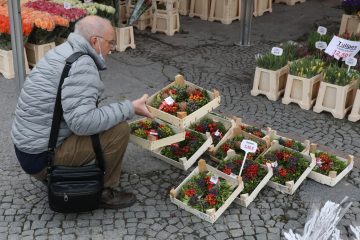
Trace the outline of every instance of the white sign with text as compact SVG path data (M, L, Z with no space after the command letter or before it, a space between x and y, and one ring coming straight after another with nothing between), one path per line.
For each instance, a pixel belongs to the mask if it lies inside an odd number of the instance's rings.
M283 49L278 47L273 47L271 51L272 54L276 56L281 56L283 53Z
M257 149L257 143L253 141L244 139L241 143L240 147L244 152L245 150L245 155L242 164L239 174L239 176L241 176L245 162L247 158L248 153L255 153Z
M352 41L340 38L341 37L335 36L334 36L325 51L325 52L331 56L332 56L338 60L341 59L344 61L349 57L354 57L360 50L360 42L358 41Z

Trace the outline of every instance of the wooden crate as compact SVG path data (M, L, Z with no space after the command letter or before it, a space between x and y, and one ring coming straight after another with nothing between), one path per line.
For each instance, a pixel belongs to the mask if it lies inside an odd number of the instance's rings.
M205 160L201 159L198 163L198 167L194 169L191 173L177 188L170 191L170 198L171 202L178 206L178 207L187 211L202 219L211 223L214 223L230 205L240 193L243 190L244 186L241 178L235 179L220 171L206 164ZM230 196L218 210L213 209L209 209L206 213L201 212L187 205L178 199L176 198L179 194L182 187L194 176L202 172L205 172L208 171L224 179L233 187L234 191Z
M193 17L196 16L203 20L208 20L210 7L210 0L191 0L190 7L189 17Z
M143 148L151 151L173 143L179 142L184 140L185 138L185 131L181 130L178 128L169 124L168 124L173 130L176 134L168 137L156 140L150 140L141 138L136 136L132 134L130 134L130 142L134 142L133 143L138 145ZM129 123L129 124L144 120L147 118L143 118L130 122ZM160 120L156 119L155 120L155 121L161 124L167 124Z
M360 120L360 89L358 89L356 95L353 106L352 105L352 110L348 118L349 121L355 122Z
M229 130L229 134L226 135L226 139L225 137L215 146L210 146L209 150L209 154L211 159L216 162L220 162L222 160L217 158L216 157L216 153L219 148L228 140L240 135L243 135L246 139L259 142L267 146L267 148L270 147L270 137L268 136L266 136L264 140L248 133L242 130L241 129L239 126L235 126L237 127L234 127ZM231 150L230 148L229 152ZM261 153L260 156L262 155Z
M313 171L308 175L308 178L312 179L317 182L326 185L333 187L352 170L354 163L354 158L352 155L348 155L347 159L337 156L335 157L339 160L347 164L347 167L340 173L335 172L337 171L330 171L328 176L322 174L317 172ZM315 153L317 148L316 144L312 144L311 147L312 153Z
M282 68L278 70L274 71L261 68L257 67L256 68L253 86L251 93L252 96L256 96L260 94L266 95L268 99L274 101L278 100L280 96L285 92L286 82L289 71L289 66L287 65Z
M150 111L158 118L165 121L170 123L182 129L191 125L191 123L195 122L214 109L220 105L220 95L218 91L214 90L213 92L207 91L210 99L210 102L205 105L199 109L189 115L182 114L178 111L178 116L174 116L168 113L162 111L151 106L150 105L153 101L155 99L156 95L160 93L161 91L156 92L155 94L148 98L146 103ZM164 89L168 88L174 85L183 85L185 84L191 87L204 90L204 89L184 80L184 77L181 75L177 75L174 82L166 86Z
M281 138L285 140L292 140L292 139L284 137L284 136L277 135L277 131L275 130L269 129L268 133L269 133L271 143L274 140L278 141ZM304 150L300 152L304 154L309 154L310 150L310 142L309 140L306 140L300 144L304 147ZM295 151L294 149L291 150Z
M285 193L292 195L311 172L314 167L315 167L316 163L315 157L314 154L309 154L311 155L300 153L310 164L307 168L302 174L296 182L292 181L290 181L286 182L286 185L284 185L274 182L270 180L267 185L271 187L280 192ZM282 149L286 148L282 146L275 140L276 141L273 141L270 149L268 149L264 156L271 151L276 150Z
M0 49L0 73L7 79L11 79L15 77L14 65L13 58L13 54L12 50L6 50ZM24 56L25 60L24 62L25 66L25 70L28 75L30 72L29 65L28 63L25 48L24 50Z
M28 61L30 66L35 66L38 61L45 56L46 53L53 48L55 48L55 42L50 42L52 43L48 43L40 45L39 45L28 43L25 44L25 47Z
M161 154L163 147L152 151L151 155L172 165L178 168L186 171L189 168L200 158L203 153L205 153L212 143L212 139L209 133L205 134L207 135L203 134L204 139L207 139L203 145L188 159L185 157L179 159L179 161L169 158ZM188 129L187 129L189 131L193 131Z
M358 86L358 81L354 81L346 86L341 86L325 82L321 82L319 91L313 111L319 113L323 111L329 112L336 118L343 119L347 113L351 108L354 102L355 96Z
M122 52L126 50L129 47L133 49L137 48L136 47L134 39L133 27L131 26L128 27L116 28L115 27L116 39L116 50Z
M180 24L179 13L167 13L155 12L154 15L152 23L152 28L151 32L153 33L158 32L162 32L169 36L173 36L175 33L180 31Z
M239 127L241 128L248 127L252 127L251 125L247 124L242 121L242 118L234 116L232 118L235 123L235 127ZM260 129L263 134L266 136L262 137L262 139L266 141L270 141L269 143L269 147L271 142L269 139L270 139L268 135L269 135L271 128L267 127L269 128L266 128L266 130ZM247 133L253 136L257 137L259 136L256 136L250 133Z
M288 5L292 6L299 2L299 3L303 3L307 1L305 0L275 0L275 3L284 3Z
M346 32L350 34L356 34L360 33L360 20L359 16L355 15L351 15L343 14L342 17L342 19L339 31L339 35L341 35Z
M179 14L182 15L188 15L190 10L190 0L179 0Z
M253 15L256 17L261 16L266 12L272 12L272 0L254 0L254 10Z
M239 9L239 0L211 0L210 11L210 13L208 19L210 21L214 21L214 20L222 22L224 24L230 24L235 20L239 20L240 16Z
M322 79L322 74L317 75L311 78L305 78L292 75L288 74L287 81L283 99L282 100L283 104L295 103L299 105L302 109L306 110L310 110L315 103L319 90Z

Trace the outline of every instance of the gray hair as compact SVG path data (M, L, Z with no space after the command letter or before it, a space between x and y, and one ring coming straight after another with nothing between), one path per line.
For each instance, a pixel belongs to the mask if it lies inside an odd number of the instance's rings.
M74 33L78 34L82 36L88 41L90 41L91 36L103 36L108 28L106 27L112 27L112 25L110 21L106 19L102 18L98 16L87 16L76 23Z

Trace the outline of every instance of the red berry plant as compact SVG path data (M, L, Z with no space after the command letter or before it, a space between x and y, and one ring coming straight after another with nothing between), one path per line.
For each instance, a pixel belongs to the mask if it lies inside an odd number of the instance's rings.
M186 131L185 136L185 140L177 143L175 143L165 147L161 150L161 154L167 157L175 160L179 160L179 158L185 157L188 159L204 144L206 140L203 135L194 131Z
M211 135L213 142L215 145L221 140L228 130L228 129L225 128L224 124L220 122L216 122L213 120L209 118L203 118L199 123L195 123L190 126L190 129L192 129L196 131L204 134L208 131Z
M155 139L159 139L168 137L174 135L175 135L175 133L171 127L169 125L165 124L161 124L153 120L149 120L147 119L145 120L144 120L133 123L130 124L131 132L131 134L135 134L134 135L144 139L147 139L149 135L151 135L155 137Z
M338 174L342 172L346 167L346 163L340 160L335 156L328 153L322 152L321 151L315 153L316 161L316 165L313 170L319 173L324 175L328 175L330 170L331 171L336 171L337 173Z
M216 177L212 174L208 172L204 172L196 175L189 180L181 189L178 198L179 199L186 204L197 210L205 213L206 210L215 208L215 210L219 209L229 197L232 193L234 189L227 183L224 179Z

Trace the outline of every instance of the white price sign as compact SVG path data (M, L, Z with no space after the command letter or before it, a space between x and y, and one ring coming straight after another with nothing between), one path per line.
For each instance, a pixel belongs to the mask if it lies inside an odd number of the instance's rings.
M278 47L273 47L271 51L272 54L276 56L281 56L283 53L283 49Z
M315 47L318 49L323 50L327 48L327 43L322 41L318 41L315 43Z
M352 57L348 57L348 59L347 57L345 61L346 65L347 65L352 67L357 65L357 58Z
M175 102L171 96L168 97L164 99L167 105L171 105Z
M213 184L217 184L219 179L217 176L212 176L210 179L210 180Z
M64 3L64 8L67 9L71 9L71 3L65 2Z
M325 35L327 32L327 28L322 26L319 26L317 30L317 32L321 35Z
M93 2L93 0L84 0L85 3L89 3Z
M217 131L214 133L215 136L219 136L220 134L219 130L215 130Z
M243 140L241 143L241 147L240 147L243 151L253 153L255 153L257 149L257 143L253 141L249 140Z
M360 42L358 41L352 41L344 39L343 39L337 36L334 36L325 51L328 54L332 56L338 60L342 59L344 62L346 58L351 57L355 57L355 55L359 52L360 48Z

